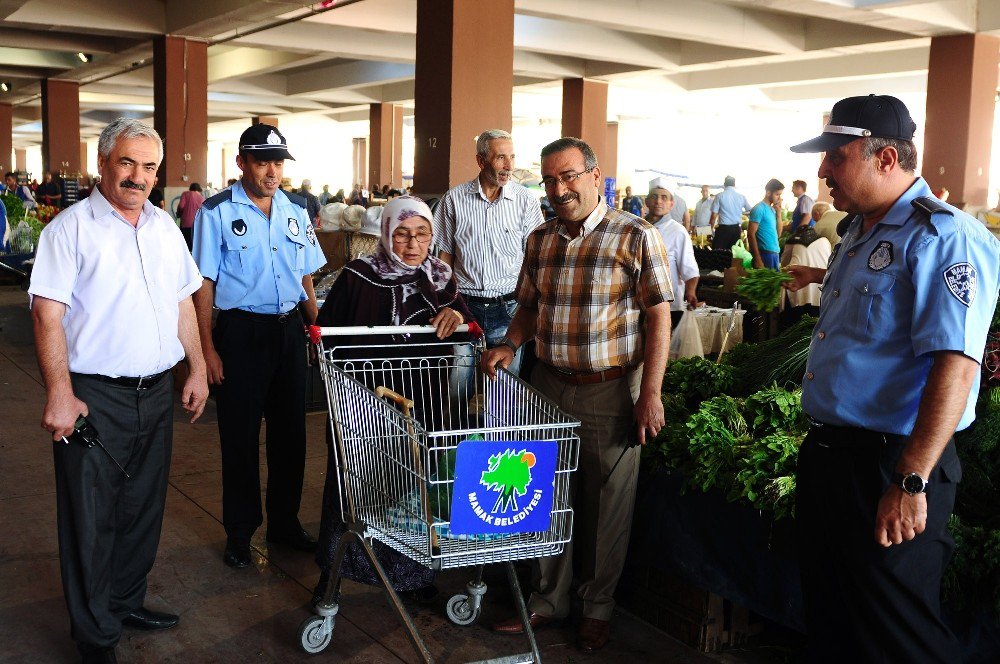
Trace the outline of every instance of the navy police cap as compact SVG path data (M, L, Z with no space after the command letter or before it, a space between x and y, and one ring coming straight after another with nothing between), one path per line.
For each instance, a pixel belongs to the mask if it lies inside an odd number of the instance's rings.
M295 160L288 151L285 137L274 126L267 124L257 124L251 126L243 132L239 140L239 151L245 151L259 161L283 160L287 159Z
M791 151L799 153L824 152L835 149L859 138L866 137L890 138L910 141L913 137L916 127L905 104L893 96L871 94L867 96L848 97L839 101L833 106L829 122L820 136L791 147Z

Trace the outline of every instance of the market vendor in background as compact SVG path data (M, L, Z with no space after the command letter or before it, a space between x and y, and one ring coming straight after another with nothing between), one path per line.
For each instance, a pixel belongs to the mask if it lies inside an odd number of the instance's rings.
M674 196L668 188L670 182L662 176L649 181L649 192L645 201L648 212L645 219L659 231L667 251L672 289L679 295L683 287L683 297L675 297L671 305L672 330L676 328L686 307L697 308L697 299L696 292L700 274L694 255L692 240L684 226L669 214L674 205Z
M579 469L572 479L576 535L559 556L541 558L535 587L528 604L533 628L566 618L570 614L574 555L577 551L581 582L577 592L583 601L583 620L579 629L579 646L588 653L602 648L609 640L615 590L625 561L639 466L639 449L628 447L630 438L643 443L655 436L665 423L660 391L669 349L671 292L666 251L658 231L633 215L609 207L601 196L604 181L592 148L579 138L562 137L541 150L542 183L557 215L529 234L516 292L519 308L501 344L483 354L480 365L493 377L497 367L508 367L520 345L533 338L539 362L532 371L531 384L564 411L581 421ZM512 635L523 632L519 616L493 625L495 631Z
M750 210L747 233L749 249L753 257L753 266L758 269L765 268L775 270L780 268L778 236L779 238L782 213L782 203L781 196L784 190L784 185L779 180L772 178L765 186L765 197Z
M830 123L819 137L791 148L796 152L826 152L817 175L827 181L836 208L848 212L828 269L791 266L792 290L823 282L823 297L803 384L803 408L814 422L799 453L796 511L810 662L961 662L958 642L941 617L939 586L955 544L946 529L961 472L952 434L972 424L979 385L980 364L1000 285L1000 244L978 220L934 198L924 178L916 177L915 125L905 105L893 96L871 96L842 99L833 108Z
M724 189L714 197L711 209L711 224L714 232L712 246L713 250L730 250L736 242L740 239L742 231L742 212L749 212L751 208L745 196L735 189L735 176L726 176L724 180Z
M59 183L53 179L53 175L51 171L44 171L43 180L39 185L35 193L36 200L41 204L56 207L60 207L62 202L62 189Z
M38 205L30 188L25 184L18 185L15 172L7 172L4 177L4 189L0 190L15 195L21 200L25 210L34 210Z

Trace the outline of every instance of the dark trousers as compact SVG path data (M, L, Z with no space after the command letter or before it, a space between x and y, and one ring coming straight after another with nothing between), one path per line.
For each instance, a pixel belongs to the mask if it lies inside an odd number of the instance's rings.
M906 441L905 437L855 429L824 426L812 428L799 450L796 519L799 531L799 547L810 663L953 663L961 661L957 640L940 618L940 584L955 544L946 530L962 469L952 439L931 475L927 492L928 512L926 530L910 541L884 548L875 541L876 508L889 483Z
M740 238L742 230L740 224L721 225L721 224L716 227L713 238L712 245L712 250L730 250Z
M75 395L88 405L89 417L106 448L131 476L129 480L99 448L60 442L53 443L57 494L58 535L63 588L70 619L72 638L83 646L111 647L119 641L122 618L144 603L147 576L154 563L160 535L171 454L172 428L172 377L168 374L150 389L136 389L106 384L92 377L71 374Z
M248 318L230 311L221 311L213 332L214 345L222 360L224 379L216 393L223 468L223 523L228 537L248 540L263 522L259 470L259 439L262 416L266 421L266 454L268 471L266 501L269 529L285 531L299 527L298 516L302 490L306 442L305 421L306 339L302 318L296 313L281 321L274 317Z

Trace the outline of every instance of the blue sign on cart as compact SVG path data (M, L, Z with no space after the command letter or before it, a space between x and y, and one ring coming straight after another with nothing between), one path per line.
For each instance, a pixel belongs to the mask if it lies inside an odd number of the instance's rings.
M558 447L557 441L485 441L465 440L457 447L451 516L450 532L457 535L506 534L547 531L550 525Z

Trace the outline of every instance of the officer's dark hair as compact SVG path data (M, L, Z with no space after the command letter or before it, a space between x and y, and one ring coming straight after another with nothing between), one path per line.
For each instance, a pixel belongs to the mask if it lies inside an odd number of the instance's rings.
M573 148L575 148L581 151L584 157L584 166L587 171L596 168L598 165L597 157L592 148L583 140L575 137L562 137L550 143L542 148L540 157L543 159L552 154L558 153Z
M867 137L863 139L862 152L862 159L867 160L871 158L878 152L887 147L894 147L897 153L899 166L907 173L915 172L917 164L917 154L915 144L911 141L899 139L878 137Z
M808 189L807 188L806 182L802 180L794 180L792 184L793 188L797 186L803 189L804 190Z
M782 182L774 178L770 179L765 186L765 191L769 193L781 190L785 188Z

